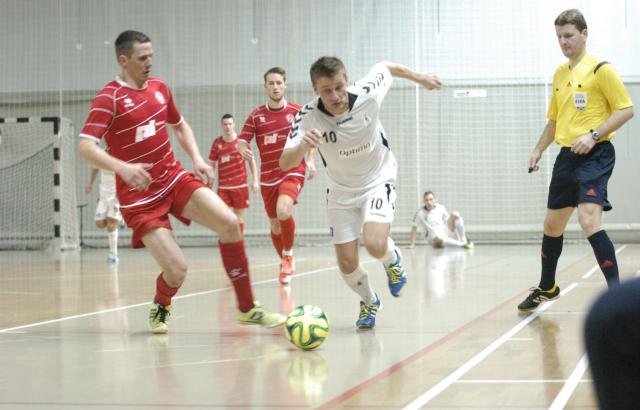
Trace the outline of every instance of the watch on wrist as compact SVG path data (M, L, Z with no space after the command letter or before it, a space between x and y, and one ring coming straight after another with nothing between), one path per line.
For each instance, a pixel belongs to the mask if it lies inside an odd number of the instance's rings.
M598 142L600 138L600 135L598 131L592 129L590 130L591 136L591 137L594 141Z

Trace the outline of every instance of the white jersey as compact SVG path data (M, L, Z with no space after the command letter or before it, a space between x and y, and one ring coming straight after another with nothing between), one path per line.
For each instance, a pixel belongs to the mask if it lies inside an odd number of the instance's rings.
M330 114L324 107L319 97L304 106L296 116L284 149L298 146L307 130L319 129L322 139L321 144L318 149L326 169L329 189L345 192L362 192L383 184L396 182L397 166L395 158L389 147L387 136L379 120L379 114L382 101L391 85L392 77L387 67L382 64L375 64L366 77L347 88L349 103L349 110L337 117Z
M116 184L115 173L111 171L104 170L100 170L100 177L99 194L101 199L106 200L115 199L116 195Z
M435 207L428 211L425 207L419 209L415 214L413 220L413 226L418 228L418 223L424 230L429 240L436 236L441 236L436 234L446 233L448 230L448 221L450 214L444 206L436 202Z

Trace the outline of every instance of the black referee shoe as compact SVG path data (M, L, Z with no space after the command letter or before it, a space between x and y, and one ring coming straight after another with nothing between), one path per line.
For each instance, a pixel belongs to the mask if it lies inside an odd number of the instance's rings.
M560 294L560 289L555 283L553 288L549 290L543 290L537 287L530 288L530 293L523 302L518 305L518 310L526 312L531 311L538 307L541 303L558 298Z

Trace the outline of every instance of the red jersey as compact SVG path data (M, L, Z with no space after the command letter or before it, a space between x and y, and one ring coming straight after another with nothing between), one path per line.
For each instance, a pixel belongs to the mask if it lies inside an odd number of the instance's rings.
M284 108L275 111L266 104L259 107L247 118L239 137L249 143L255 137L261 160L260 169L261 185L266 186L278 185L287 175L305 176L306 166L303 158L299 165L285 172L279 167L279 161L294 118L301 106L297 104L285 101Z
M236 137L231 141L226 141L221 135L213 141L209 156L209 160L218 162L218 189L233 189L247 187L247 177L245 161L241 154L237 150L238 139Z
M177 125L183 120L175 105L169 88L161 79L149 78L142 89L136 89L131 87L118 77L99 91L93 101L92 106L79 137L97 141L104 139L107 153L128 163L149 163L154 166L146 171L151 175L152 181L147 191L137 191L116 175L116 191L122 209L151 203L165 196L175 183L185 172L183 166L175 159L166 125Z

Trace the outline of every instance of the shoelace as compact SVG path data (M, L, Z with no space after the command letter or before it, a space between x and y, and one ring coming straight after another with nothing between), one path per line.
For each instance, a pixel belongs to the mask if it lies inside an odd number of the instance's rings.
M154 316L154 320L160 316L159 321L164 323L165 321L166 323L166 317L168 313L168 310L163 306L159 306Z
M400 282L401 275L401 271L399 266L395 265L394 266L390 266L387 268L387 272L390 280L392 284L396 284Z
M359 320L360 319L364 319L370 316L370 315L374 315L374 317L377 310L377 306L376 308L374 304L369 305L365 303L361 304Z

